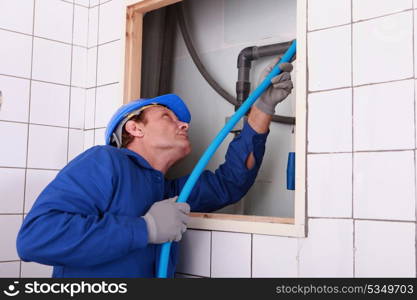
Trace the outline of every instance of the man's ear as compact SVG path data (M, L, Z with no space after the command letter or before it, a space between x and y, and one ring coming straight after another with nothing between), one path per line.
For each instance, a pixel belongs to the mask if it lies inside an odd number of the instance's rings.
M144 129L143 123L139 122L139 123L132 120L130 120L126 122L125 126L125 130L133 136L138 137L143 137L145 132Z

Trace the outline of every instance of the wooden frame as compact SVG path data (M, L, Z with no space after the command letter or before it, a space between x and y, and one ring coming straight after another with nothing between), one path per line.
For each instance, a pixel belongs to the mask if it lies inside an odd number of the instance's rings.
M296 127L296 181L294 218L285 218L207 213L191 213L192 217L188 227L198 229L253 233L297 237L306 237L305 215L306 207L306 123L307 71L306 36L307 0L297 0L297 42L296 115L297 122ZM125 47L125 55L123 59L124 70L121 80L124 87L123 94L124 104L140 97L141 53L143 18L145 13L180 1L182 0L125 0L126 6L126 34L122 42L122 47Z

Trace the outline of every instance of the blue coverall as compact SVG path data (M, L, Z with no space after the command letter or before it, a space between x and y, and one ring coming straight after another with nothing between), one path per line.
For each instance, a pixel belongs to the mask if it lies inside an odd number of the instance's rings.
M23 223L17 238L17 251L22 260L31 261L54 266L53 277L155 277L161 245L148 244L147 229L143 216L155 202L179 195L188 177L183 177L173 180L167 180L161 172L152 168L144 158L129 149L110 146L96 146L87 150L72 160L40 194ZM187 201L194 212L211 212L238 201L245 195L254 182L260 167L265 150L265 143L268 134L257 134L246 122L243 131L229 144L225 161L214 173L207 170L202 173ZM173 278L178 255L178 243L173 242L172 247L168 275ZM255 166L249 171L246 167L246 160L251 151L255 155Z

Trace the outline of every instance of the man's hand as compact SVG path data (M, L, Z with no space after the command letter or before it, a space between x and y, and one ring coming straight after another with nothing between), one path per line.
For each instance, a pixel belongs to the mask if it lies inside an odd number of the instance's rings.
M168 242L181 240L182 235L186 230L189 219L190 206L186 203L179 203L175 202L178 197L174 197L154 203L144 217L147 225L148 233L148 243L157 244Z
M279 66L282 71L279 75L272 78L271 81L272 85L265 91L255 105L258 108L265 113L269 115L274 115L276 105L281 102L290 94L293 87L293 82L292 84L290 73L293 69L292 63L281 63ZM278 57L271 62L263 71L260 76L260 82L262 82L272 70L281 57Z

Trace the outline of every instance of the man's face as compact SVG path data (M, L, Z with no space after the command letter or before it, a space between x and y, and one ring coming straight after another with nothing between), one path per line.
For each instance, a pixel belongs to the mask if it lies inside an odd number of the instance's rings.
M173 156L177 156L180 159L189 154L191 150L191 145L188 138L188 132L189 124L178 120L177 116L169 109L162 106L156 106L145 109L147 123L143 125L144 135L144 142L156 149L164 149L172 152Z

